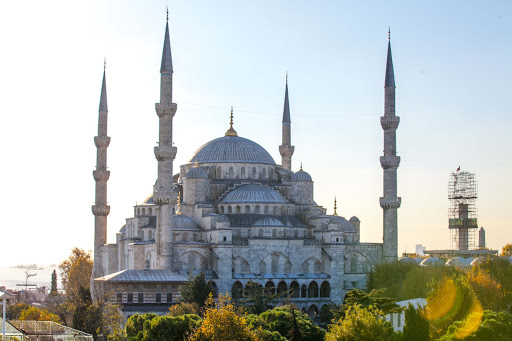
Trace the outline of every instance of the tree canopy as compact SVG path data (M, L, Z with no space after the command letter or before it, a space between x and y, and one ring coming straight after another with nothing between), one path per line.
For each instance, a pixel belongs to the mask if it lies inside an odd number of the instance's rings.
M197 304L199 307L203 307L208 299L210 294L214 295L216 294L214 288L210 283L206 281L205 274L201 273L189 281L185 284L181 286L180 290L181 294L181 301L187 303Z

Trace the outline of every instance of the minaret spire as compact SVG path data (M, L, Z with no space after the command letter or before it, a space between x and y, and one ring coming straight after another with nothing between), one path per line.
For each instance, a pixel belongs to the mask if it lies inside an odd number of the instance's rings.
M162 57L161 69L160 102L155 104L155 108L159 119L159 139L158 146L154 148L155 156L158 162L158 178L154 187L154 200L157 207L157 247L158 269L172 270L173 258L173 247L171 221L176 197L173 188L173 162L177 152L177 148L173 146L173 118L177 110L177 105L172 102L173 78L173 70L170 45L168 20L167 19L165 30L164 43Z
M282 124L282 145L279 146L279 151L282 157L282 167L290 171L292 167L291 163L291 159L294 152L294 146L291 145L291 124L289 103L288 88L288 72L286 73L285 94Z
M101 249L107 242L107 217L110 211L110 206L107 205L107 183L110 173L107 169L107 149L111 139L107 135L108 111L106 85L106 72L104 63L104 69L101 93L100 98L98 128L98 135L93 139L97 148L97 155L96 170L93 171L93 176L96 182L95 203L92 207L92 212L95 217L94 261L92 278L96 278L105 275L108 269L104 269L104 263L102 257Z
M338 216L337 211L337 202L336 197L335 195L334 202L334 212L333 216Z
M231 107L230 122L230 128L226 131L225 136L238 136L236 131L234 130L233 125L233 107Z
M398 255L398 234L397 211L401 204L401 198L397 196L397 171L400 161L400 157L396 155L396 131L401 119L395 115L395 83L390 41L390 31L388 31L388 49L385 80L385 95L384 116L380 117L381 125L384 131L384 155L380 157L380 162L383 169L383 178L384 190L383 197L380 198L380 205L383 210L383 260L389 262L396 260Z

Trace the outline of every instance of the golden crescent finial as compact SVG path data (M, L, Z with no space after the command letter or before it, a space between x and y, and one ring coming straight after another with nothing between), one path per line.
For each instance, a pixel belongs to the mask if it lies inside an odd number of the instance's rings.
M196 168L200 167L198 166L198 162L197 158L196 158L194 167Z
M181 200L180 193L178 190L177 203L177 208L176 215L181 215Z
M302 161L300 164L300 170L298 171L303 171Z
M230 127L226 133L225 132L225 136L238 136L236 131L234 130L233 125L233 107L231 107L230 122Z

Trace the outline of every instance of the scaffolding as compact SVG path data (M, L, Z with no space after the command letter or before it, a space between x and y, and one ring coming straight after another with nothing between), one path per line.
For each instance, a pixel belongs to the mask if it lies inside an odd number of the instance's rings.
M477 189L477 183L474 173L459 170L451 173L448 187L448 198L450 202L449 211L449 225L452 250L473 250L476 248L475 237L476 231L478 227L477 216L476 200L478 196Z
M93 336L84 332L67 327L51 321L31 321L11 320L10 323L22 333L20 336L16 335L17 340L26 341L93 341ZM7 338L6 340L11 340Z

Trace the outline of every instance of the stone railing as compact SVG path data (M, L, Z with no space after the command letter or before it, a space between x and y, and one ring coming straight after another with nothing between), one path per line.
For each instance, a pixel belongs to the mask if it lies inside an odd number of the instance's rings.
M248 246L249 244L249 242L247 238L242 238L238 239L233 239L233 245L236 246Z
M303 245L306 246L322 246L323 244L322 240L310 239L305 239Z

